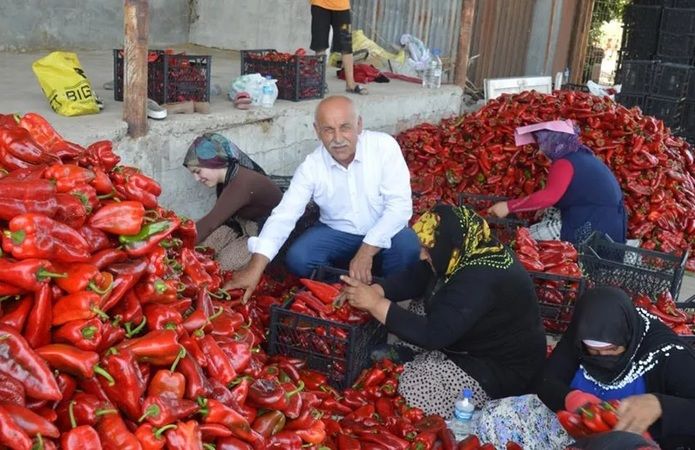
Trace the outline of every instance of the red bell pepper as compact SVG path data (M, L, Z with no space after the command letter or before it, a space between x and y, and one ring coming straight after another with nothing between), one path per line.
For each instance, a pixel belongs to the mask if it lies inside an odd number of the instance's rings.
M88 261L90 257L90 250L84 238L75 230L44 215L30 213L14 217L9 223L9 230L4 231L2 249L19 259L34 258L45 258L62 262L73 262Z
M55 282L61 289L70 294L85 290L91 286L96 286L95 281L101 274L98 268L92 264L88 263L70 263L66 264L58 264L55 269L66 275L63 277L58 277Z
M201 398L198 400L201 408L200 411L203 416L203 423L215 423L222 424L228 427L236 436L248 441L252 440L251 427L247 420L236 411L216 400Z
M198 409L198 404L190 400L180 399L170 396L149 396L144 399L142 407L142 416L137 420L140 422L146 420L154 426L161 427L185 418L195 413Z
M225 353L216 342L212 336L207 335L198 340L201 349L204 353L207 361L207 368L210 376L216 379L225 385L233 381L237 375L231 362L227 357Z
M250 444L232 436L219 439L216 442L216 450L254 450L254 447ZM204 424L201 428L205 426Z
M175 231L179 224L178 220L173 219L171 220L164 220L147 224L143 226L137 234L130 236L123 235L119 236L119 240L129 255L134 256L142 256L149 253L164 239L168 237L171 233Z
M65 193L60 193L55 195L58 206L54 216L54 220L67 226L73 229L78 230L85 224L88 212L84 204L75 196Z
M341 291L334 285L322 282L304 278L300 278L301 284L311 291L311 293L325 304L332 304Z
M136 429L134 434L142 446L142 450L162 450L166 445L166 440L163 436L164 432L170 429L176 428L176 425L171 424L160 428L156 428L149 423L146 423L141 425Z
M300 429L294 431L304 442L311 444L320 444L325 440L326 436L325 426L324 421L318 420L310 427L306 429Z
M142 447L134 434L130 432L123 419L118 413L104 415L97 423L97 431L104 450L142 450Z
M199 423L194 420L186 422L178 422L176 428L168 430L165 434L167 442L167 448L170 450L203 450L202 436L198 424Z
M180 373L174 372L180 360L186 356L186 351L182 349L169 370L161 369L156 372L149 384L147 392L147 396L171 396L175 398L181 399L184 397L186 382L184 375Z
M143 205L139 202L135 201L120 201L106 204L96 211L89 219L89 225L95 228L117 235L137 235L141 229L144 220L145 212Z
M88 169L83 168L73 164L54 164L47 168L44 174L44 178L52 180L56 183L56 188L58 192L68 192L73 189L78 185L90 183L95 177L94 172Z
M54 424L24 406L14 404L3 400L0 405L11 417L13 421L31 437L39 435L45 437L56 438L61 434Z
M0 398L4 399L18 405L24 406L26 403L26 395L24 387L20 381L1 372L0 373Z
M146 388L146 383L138 366L134 354L130 351L126 349L111 349L102 358L101 363L106 370L113 374L115 382L110 384L100 380L102 389L111 401L132 420L137 420L141 414L141 400Z
M589 430L585 426L580 415L568 411L560 410L556 414L560 423L570 436L574 438L579 438L587 436L589 434Z
M46 152L44 148L34 140L30 132L21 127L0 127L0 150L8 155L10 155L20 161L31 164L41 164L52 163L56 161L56 157ZM22 168L21 164L14 167L6 166L7 169Z
M65 140L60 136L45 118L38 114L34 113L26 113L17 124L21 127L27 130L35 141L51 155L56 157L69 159L79 156L85 149L81 146Z
M481 443L479 439L476 435L470 435L457 444L457 450L477 450L481 447Z
M53 368L74 375L86 378L90 378L96 374L101 376L106 379L109 384L113 384L114 381L110 374L103 369L98 365L99 359L99 355L95 352L81 350L74 346L63 344L50 344L36 349L36 353L40 356Z
M210 284L212 280L211 276L206 272L203 266L194 254L194 250L185 247L181 252L181 262L183 266L184 273L190 276L193 283L201 287Z
M593 433L600 433L612 430L603 420L601 417L601 413L597 404L589 404L579 408L578 412L582 419L584 426Z
M274 435L269 439L267 448L270 450L302 450L302 439L294 432L284 431Z
M52 325L61 325L70 321L79 320L86 320L97 316L108 321L108 316L100 309L101 299L99 295L93 292L85 291L81 291L63 297L56 302L53 308L53 316Z
M41 400L61 400L61 393L55 380L46 362L31 349L27 341L14 329L4 325L0 325L0 373L14 378L22 383L27 394L33 398Z
M87 320L78 320L67 322L53 332L54 341L72 344L79 349L86 351L96 351L99 345L102 335L102 323L99 319L94 318Z
M73 402L70 402L69 407L69 416L71 425L71 429L60 436L61 437L60 441L62 450L84 450L85 448L99 450L103 449L97 432L91 425L84 425L78 426L76 422L73 407Z
M83 425L94 426L102 415L116 412L113 406L108 401L101 399L94 395L82 392L78 392L72 397L61 403L57 409L58 417L58 424L61 429L71 428L73 418L75 421L75 426L79 426Z
M184 375L186 382L186 387L185 397L189 399L195 399L207 396L212 392L210 385L201 367L189 353L180 360L177 370Z
M90 166L95 170L101 170L107 172L111 171L120 161L120 157L113 152L113 146L111 141L106 140L102 140L92 143L80 156L79 161L84 165Z
M50 340L50 331L52 315L52 292L49 285L45 283L38 291L34 293L34 300L32 308L29 313L25 327L24 336L30 346L35 347L47 344Z
M66 276L66 274L56 273L54 267L49 261L41 259L26 259L14 262L6 258L0 258L0 281L5 282L18 287L26 291L33 292L39 291L51 278L57 278Z
M254 430L265 438L267 438L281 431L285 427L286 421L286 416L281 411L271 410L259 416L257 416L252 425L253 430Z
M16 424L7 410L0 406L0 444L14 450L30 450L32 447L32 441L24 430L17 424Z
M165 280L153 275L148 275L136 285L135 290L138 298L143 305L150 303L170 304L177 300L179 283L173 279Z
M178 342L176 332L171 330L159 330L157 331L152 331L141 337L126 341L118 347L125 348L131 351L139 361L145 361L155 365L168 365L173 363L177 358L182 347Z

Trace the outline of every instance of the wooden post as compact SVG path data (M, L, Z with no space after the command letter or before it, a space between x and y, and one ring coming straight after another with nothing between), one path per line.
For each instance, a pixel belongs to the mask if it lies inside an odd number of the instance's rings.
M463 0L462 6L459 37L457 54L455 68L455 83L463 89L465 89L466 85L469 55L472 38L475 14L476 0Z
M124 102L123 118L128 125L128 136L135 138L143 136L147 133L147 108L148 48L148 0L125 0L124 9Z
M571 73L571 78L570 83L575 84L582 84L582 75L587 52L588 50L589 34L594 5L594 0L579 1L576 10L575 24L571 40L572 46L568 63Z

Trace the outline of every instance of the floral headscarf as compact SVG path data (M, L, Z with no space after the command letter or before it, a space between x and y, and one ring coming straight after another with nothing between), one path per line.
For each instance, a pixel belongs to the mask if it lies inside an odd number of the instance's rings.
M429 249L435 271L447 281L463 268L473 266L485 266L501 269L506 269L512 265L513 259L511 252L494 238L486 221L472 209L464 206L437 205L431 211L424 213L412 227L420 239L423 245Z
M194 167L209 168L214 169L228 167L227 178L231 179L236 175L239 166L258 172L265 175L263 169L235 145L222 135L217 133L207 133L196 138L189 148L184 158L183 165L188 168Z
M579 151L585 151L590 153L590 150L581 143L577 135L561 132L546 130L541 130L533 133L535 139L541 151L552 160L560 159L572 153Z

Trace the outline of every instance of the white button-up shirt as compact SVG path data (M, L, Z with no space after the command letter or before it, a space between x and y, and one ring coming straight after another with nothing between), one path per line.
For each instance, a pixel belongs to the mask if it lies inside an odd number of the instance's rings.
M287 191L266 222L259 236L250 238L248 244L251 253L259 253L272 260L286 240L311 199L318 205L320 212L320 221L333 229L352 234L364 236L363 243L386 249L390 248L392 237L405 227L412 214L412 203L409 172L398 143L388 134L364 130L359 136L354 160L345 168L335 161L323 145L308 155L296 171Z

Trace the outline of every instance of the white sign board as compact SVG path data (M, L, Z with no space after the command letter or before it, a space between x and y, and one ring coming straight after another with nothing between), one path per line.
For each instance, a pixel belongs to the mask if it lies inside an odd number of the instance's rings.
M520 77L512 78L484 79L485 100L493 99L505 93L512 94L530 90L534 90L538 92L548 94L552 93L552 77L548 76L540 76L536 77Z

